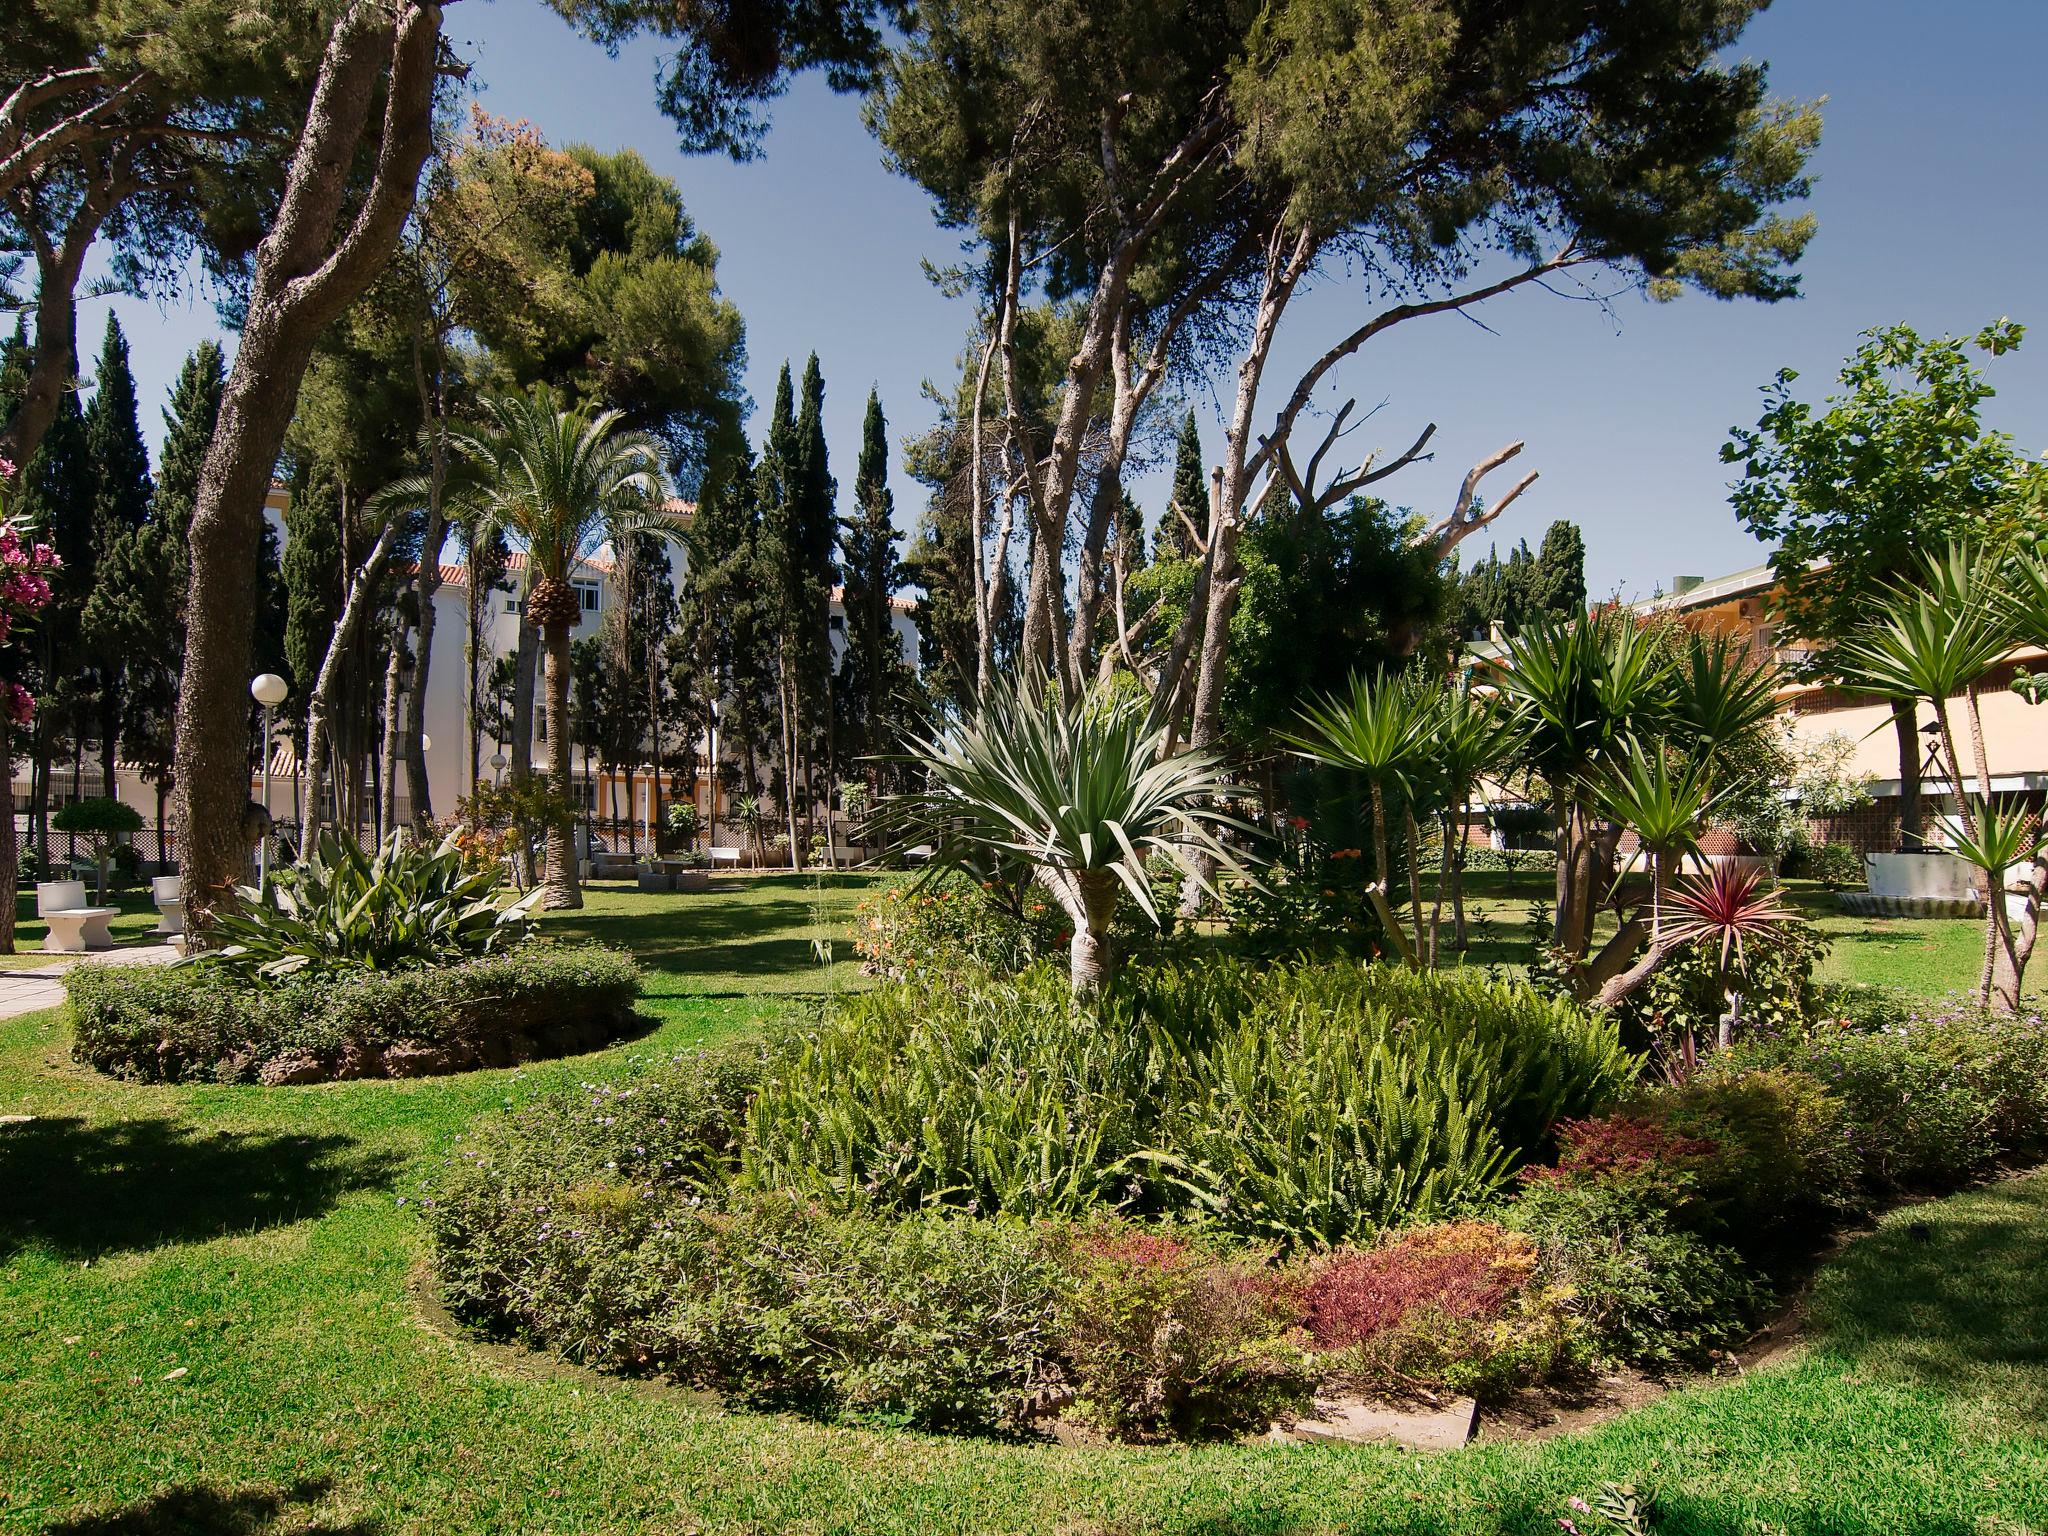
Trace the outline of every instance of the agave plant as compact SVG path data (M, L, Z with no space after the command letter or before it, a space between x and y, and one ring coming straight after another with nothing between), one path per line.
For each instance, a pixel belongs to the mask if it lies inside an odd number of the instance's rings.
M323 832L311 857L260 888L238 887L239 907L215 914L219 947L194 956L189 963L217 967L252 982L276 981L298 974L354 970L388 971L452 963L514 945L532 934L529 912L542 893L539 887L508 905L500 905L495 872L469 868L454 837L427 849L402 830L394 831L373 856L331 830Z
M1224 828L1251 833L1251 828L1218 807L1224 796L1239 792L1226 780L1220 755L1202 749L1168 756L1169 729L1136 700L1094 688L1069 703L1028 675L988 690L972 713L954 727L917 741L904 759L923 771L927 787L885 800L874 823L896 839L929 841L934 848L933 868L985 866L991 859L1022 861L1072 922L1070 981L1076 996L1099 992L1110 968L1108 931L1120 894L1127 892L1149 920L1160 923L1148 872L1149 859L1163 855L1199 884L1210 884L1196 853L1236 872L1243 865L1215 836Z

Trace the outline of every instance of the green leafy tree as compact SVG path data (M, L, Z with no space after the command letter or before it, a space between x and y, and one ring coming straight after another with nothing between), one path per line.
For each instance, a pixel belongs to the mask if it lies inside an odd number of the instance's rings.
M1796 370L1782 369L1764 389L1764 408L1755 428L1732 428L1721 458L1742 471L1731 487L1731 502L1745 529L1770 545L1787 627L1817 648L1824 669L1834 648L1876 614L1885 588L1956 539L1994 545L2040 522L2048 468L2024 458L2007 435L1984 425L1980 409L1994 391L1970 354L1999 358L2022 343L2024 327L2003 319L1971 336L1926 338L1904 324L1870 330L1839 373L1839 391L1816 405L1795 397ZM1919 749L1914 708L1902 699L1892 712L1900 763L1902 836L1911 844L1920 838Z

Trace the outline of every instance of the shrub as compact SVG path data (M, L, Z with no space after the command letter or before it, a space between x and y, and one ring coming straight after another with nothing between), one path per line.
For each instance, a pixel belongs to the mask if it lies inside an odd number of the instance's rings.
M1932 1053L1922 1040L1910 1035L1837 1033L1773 1043L1761 1042L1735 1054L1724 1070L1762 1059L1778 1070L1802 1074L1821 1085L1841 1105L1847 1146L1864 1190L1876 1196L1904 1189L1934 1189L1952 1185L1984 1170L1999 1150L1993 1127L1993 1106L1974 1075L1957 1061Z
M1714 1041L1732 989L1741 996L1740 1034L1798 1031L1817 1011L1821 993L1814 979L1814 968L1827 951L1828 941L1811 923L1800 920L1777 924L1770 943L1750 943L1722 976L1718 942L1684 944L1671 952L1627 1005L1627 1014L1654 1039L1671 1042L1690 1032L1695 1041Z
M429 850L402 829L394 831L373 857L331 829L322 833L315 853L262 890L239 887L240 905L214 915L215 937L229 941L181 963L226 972L244 984L273 983L289 977L439 966L505 949L531 936L527 913L538 892L501 908L495 871L470 868L453 836Z
M1340 1250L1314 1265L1303 1293L1305 1323L1317 1349L1340 1357L1334 1367L1373 1390L1398 1396L1420 1389L1442 1389L1492 1397L1513 1386L1554 1374L1570 1359L1574 1340L1558 1295L1532 1284L1540 1256L1533 1240L1490 1223L1467 1221L1406 1232L1374 1250Z
M1786 858L1783 873L1789 877L1814 879L1830 890L1864 884L1865 864L1863 856L1852 845L1837 843L1801 843L1792 848Z
M748 1126L747 1171L759 1186L797 1188L831 1204L906 1209L945 1204L983 1212L1080 1216L1107 1205L1136 1215L1186 1211L1258 1240L1329 1246L1399 1220L1464 1209L1491 1193L1541 1145L1556 1118L1598 1110L1634 1070L1607 1022L1518 984L1342 963L1261 970L1233 964L1169 967L1135 974L1081 1015L1049 968L1010 979L970 978L944 992L889 987L844 1001L835 1017L784 1051L758 1095Z
M1075 1396L1076 1416L1124 1439L1200 1438L1264 1427L1278 1411L1303 1405L1314 1383L1298 1332L1299 1295L1286 1277L1249 1255L1235 1254L1195 1238L1115 1223L1098 1223L1075 1232L1063 1253L1070 1275L1060 1307L1060 1347Z
M1560 1154L1555 1165L1524 1168L1521 1180L1528 1185L1567 1186L1589 1185L1625 1191L1649 1205L1681 1217L1700 1215L1705 1193L1726 1153L1722 1145L1706 1138L1686 1135L1655 1119L1636 1113L1620 1113L1593 1119L1563 1122L1558 1127Z
M1682 1085L1641 1097L1631 1108L1680 1135L1711 1143L1723 1150L1705 1171L1705 1193L1735 1230L1750 1235L1801 1210L1855 1205L1859 1170L1854 1130L1841 1105L1816 1079L1802 1072L1745 1065L1739 1057L1725 1060Z
M1065 942L1060 920L1044 897L1028 891L1021 903L1021 915L1006 911L965 875L949 872L922 886L903 884L861 899L855 909L852 942L864 973L895 981L948 975L972 967L1006 975L1021 970Z
M639 989L639 970L628 956L595 946L530 947L435 969L293 977L259 989L229 986L203 969L80 965L64 978L75 1021L74 1052L80 1060L113 1075L151 1081L254 1081L292 1083L343 1077L426 1075L593 1048L626 1027Z
M1544 1182L1531 1185L1503 1214L1505 1224L1535 1240L1540 1258L1533 1280L1581 1325L1582 1337L1599 1360L1657 1369L1692 1362L1740 1337L1766 1295L1737 1254L1672 1225L1668 1215L1638 1191L1597 1183Z
M2000 1154L2033 1154L2048 1144L2048 1021L2037 1014L2010 1016L1967 1008L1931 1011L1914 1020L1908 1037L1937 1058L1959 1065L1986 1104L1986 1131Z

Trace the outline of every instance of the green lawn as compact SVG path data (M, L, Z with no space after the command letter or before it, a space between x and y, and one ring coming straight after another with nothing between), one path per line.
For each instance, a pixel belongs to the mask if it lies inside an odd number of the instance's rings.
M0 1022L0 1112L39 1118L0 1128L0 1531L269 1533L732 1532L1035 1532L1260 1536L1321 1531L1555 1534L1564 1499L1612 1478L1656 1487L1667 1533L2016 1536L2048 1524L2048 1175L2010 1182L1896 1216L1822 1275L1807 1349L1735 1383L1684 1392L1580 1438L1428 1456L1317 1446L1089 1450L993 1445L718 1411L671 1392L572 1372L447 1334L421 1310L428 1247L413 1210L423 1168L473 1116L548 1088L607 1076L854 984L840 927L865 878L739 880L732 891L664 898L610 890L550 925L632 945L657 965L654 1033L596 1056L454 1078L288 1088L145 1088L109 1083L70 1064L60 1015ZM837 937L838 963L820 966L810 940Z

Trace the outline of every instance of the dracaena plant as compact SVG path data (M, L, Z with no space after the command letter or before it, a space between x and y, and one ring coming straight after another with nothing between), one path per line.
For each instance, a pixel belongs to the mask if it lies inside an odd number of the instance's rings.
M363 852L352 839L325 831L310 858L259 888L239 887L237 908L216 914L218 945L185 963L220 969L252 984L278 982L294 976L362 970L389 971L450 964L510 947L532 935L528 913L541 894L539 887L510 903L501 901L496 871L468 868L460 846L452 836L433 847L423 846L402 829L392 833L373 856Z
M1165 859L1205 887L1209 882L1198 853L1236 873L1243 864L1216 836L1226 828L1249 834L1252 829L1220 808L1223 799L1241 792L1227 780L1220 755L1202 749L1166 756L1170 730L1136 700L1097 687L1068 702L1029 674L991 687L960 723L916 742L904 759L926 780L923 788L884 800L874 825L899 842L927 841L934 847L933 867L986 868L991 862L1020 862L1061 906L1072 925L1069 980L1076 996L1099 992L1110 970L1109 928L1120 895L1127 894L1150 921L1161 922L1149 879L1152 860Z
M1717 972L1731 1007L1721 1020L1719 1045L1730 1045L1740 1013L1740 997L1728 988L1729 977L1743 964L1747 947L1773 947L1788 941L1799 916L1774 889L1760 888L1760 876L1756 870L1715 864L1700 878L1683 882L1669 894L1674 916L1664 931L1666 947L1698 944L1715 956Z

